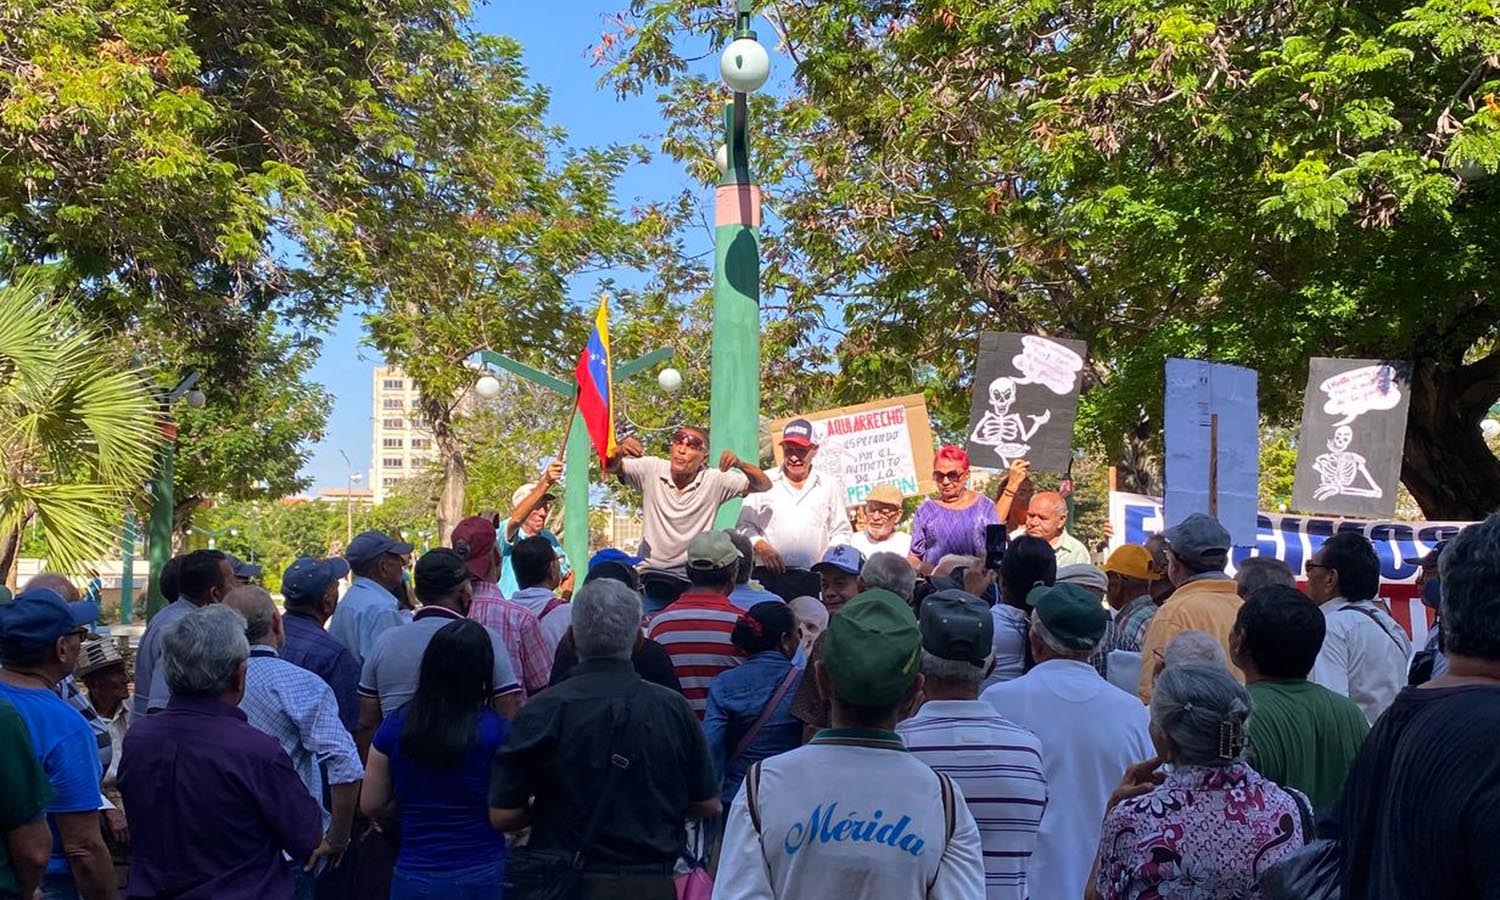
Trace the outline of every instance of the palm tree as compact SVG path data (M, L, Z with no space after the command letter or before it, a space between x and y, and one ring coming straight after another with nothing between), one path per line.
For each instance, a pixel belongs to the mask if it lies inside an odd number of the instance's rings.
M0 472L0 576L8 575L19 550L22 529L34 521L47 541L49 567L78 574L112 551L122 510L140 490L150 472L159 440L159 408L142 372L125 359L125 348L80 322L69 307L51 300L45 280L26 274L0 285Z

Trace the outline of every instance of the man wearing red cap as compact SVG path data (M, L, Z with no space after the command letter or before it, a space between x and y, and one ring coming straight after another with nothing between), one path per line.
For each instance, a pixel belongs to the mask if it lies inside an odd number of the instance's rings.
M523 696L534 694L546 687L550 680L552 656L543 638L537 616L524 606L505 599L496 583L500 572L500 554L497 548L497 529L491 520L478 516L462 519L452 532L450 545L464 560L469 571L473 598L468 617L492 629L501 635L516 676L523 689Z

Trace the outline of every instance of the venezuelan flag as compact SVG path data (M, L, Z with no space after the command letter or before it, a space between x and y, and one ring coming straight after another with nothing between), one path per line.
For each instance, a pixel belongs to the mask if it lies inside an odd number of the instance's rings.
M613 408L612 383L612 364L608 326L608 296L601 301L592 332L575 368L575 377L578 389L577 406L592 442L600 457L602 467L616 451L617 446Z

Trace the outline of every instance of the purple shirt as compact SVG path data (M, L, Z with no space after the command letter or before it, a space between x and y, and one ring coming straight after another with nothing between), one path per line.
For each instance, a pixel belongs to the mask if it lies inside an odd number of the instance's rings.
M136 722L126 734L117 782L129 814L132 845L127 898L173 897L177 900L291 900L294 878L282 852L304 862L321 841L321 812L277 740L249 725L243 711L213 699L174 696L164 711Z
M950 509L929 498L918 509L912 523L911 554L934 567L946 555L963 555L983 558L985 554L985 525L999 524L993 501L981 494L968 507L961 509Z

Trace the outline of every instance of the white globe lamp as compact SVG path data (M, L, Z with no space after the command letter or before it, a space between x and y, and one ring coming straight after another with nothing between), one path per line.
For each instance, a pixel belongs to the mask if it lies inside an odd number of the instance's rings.
M726 145L721 143L715 150L714 159L716 167L721 175L726 173L729 166L728 149Z
M203 408L206 403L206 396L202 391L194 389L189 391L185 395L185 399L189 407L196 409Z
M500 392L501 386L497 378L492 375L486 374L478 379L475 385L474 389L477 395L482 398L488 400L495 398Z
M661 370L658 376L658 385L664 392L673 393L680 389L682 382L682 376L680 372L674 368L669 367Z
M1500 435L1500 422L1495 419L1483 419L1480 424L1482 434L1486 440L1491 440Z
M729 44L720 58L721 79L734 91L741 93L752 93L764 85L769 76L770 62L768 53L756 40L749 38L738 38Z

